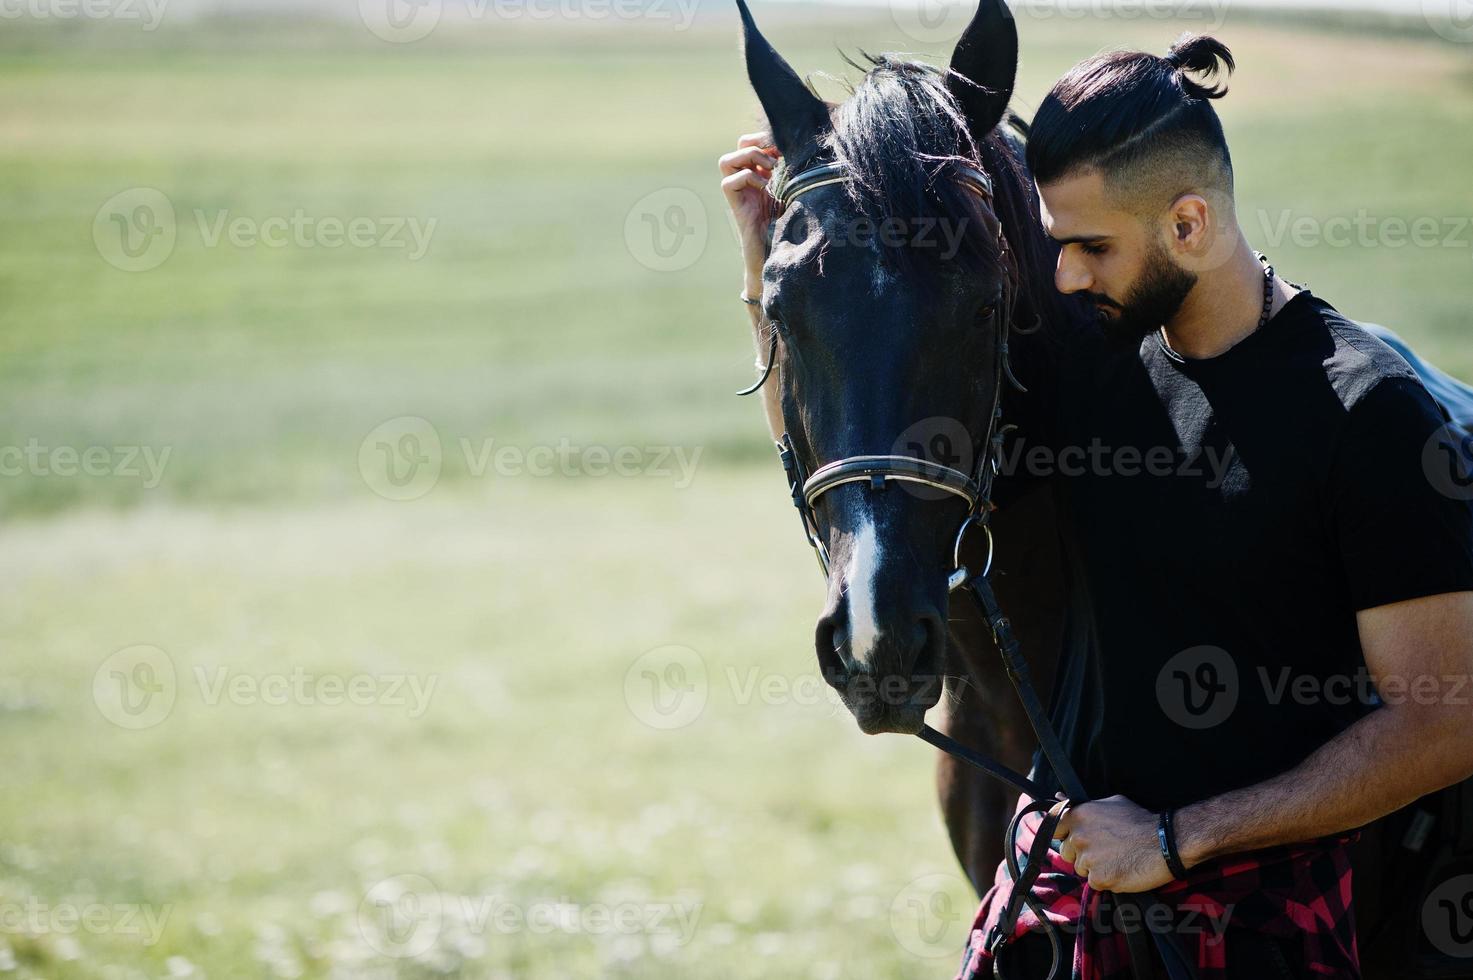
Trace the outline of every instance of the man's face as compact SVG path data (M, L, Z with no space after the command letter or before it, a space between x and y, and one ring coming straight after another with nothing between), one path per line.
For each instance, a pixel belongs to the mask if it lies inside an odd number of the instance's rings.
M1042 217L1046 231L1061 247L1056 272L1056 287L1064 294L1078 294L1092 303L1109 335L1124 342L1137 342L1173 318L1197 281L1196 275L1178 266L1167 248L1163 216L1141 216L1112 204L1101 173L1091 172L1039 186Z

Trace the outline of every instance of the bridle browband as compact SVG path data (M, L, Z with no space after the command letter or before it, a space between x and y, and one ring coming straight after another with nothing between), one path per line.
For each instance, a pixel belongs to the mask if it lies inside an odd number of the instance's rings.
M851 456L827 463L806 475L789 433L784 432L776 445L805 534L827 579L829 559L814 508L826 492L850 483L865 484L873 491L883 491L891 481L924 485L964 500L968 509L955 537L948 591L966 587L978 603L1010 679L1039 742L1041 750L1068 800L1078 804L1089 799L1031 680L1030 671L1008 618L1001 610L990 582L994 548L990 522L992 482L998 471L1002 443L1010 427L1002 425L1001 395L1005 382L1026 391L1011 370L1008 343L1014 301L1019 285L1019 270L998 221L998 245L1007 273L1003 301L998 310L998 341L994 401L977 468L971 474L917 457L888 454ZM986 940L993 951L1006 942L1025 905L1044 926L1051 948L1050 980L1064 963L1060 934L1031 894L1062 812L1054 807L1057 801L1037 782L923 724L919 738L1012 786L1032 801L1017 810L1007 830L1006 865L1014 886L999 927ZM780 214L800 196L823 187L845 184L853 179L842 164L831 163L808 168L787 179L773 192ZM947 164L951 180L978 195L991 210L995 198L992 179L977 167L954 160ZM1152 934L1172 980L1197 976L1189 960L1170 937ZM961 563L961 548L968 530L975 526L985 532L988 556L981 572L973 572ZM1153 975L1145 938L1137 931L1127 935L1132 970L1137 977ZM1018 861L1016 838L1024 816L1041 813L1041 822L1026 860ZM763 388L776 366L778 331L770 329L768 356L756 383L737 394L747 396ZM1152 893L1119 897L1147 915L1160 903ZM1002 977L1000 960L994 960L994 972Z
M783 181L773 193L780 211L785 209L798 197L820 187L847 183L853 179L842 163L830 163L816 166L802 171ZM981 169L959 161L952 161L947 164L951 180L972 190L988 201L992 202L994 195L993 179Z

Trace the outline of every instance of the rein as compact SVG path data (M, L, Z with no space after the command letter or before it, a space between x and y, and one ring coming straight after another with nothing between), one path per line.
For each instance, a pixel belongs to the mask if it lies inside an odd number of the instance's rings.
M918 457L888 454L852 456L826 463L807 474L788 431L775 444L803 530L827 579L831 566L815 507L826 492L850 483L866 484L873 493L883 491L891 481L925 485L966 501L968 511L955 536L948 590L967 589L981 610L1008 675L1048 763L1070 803L1083 803L1089 798L1037 693L1010 620L1000 608L990 580L995 548L990 523L992 487L1008 428L1002 424L1001 393L1006 382L1026 392L1011 370L1008 345L1013 306L1020 272L1001 230L997 238L1008 274L1003 302L996 313L998 338L993 407L976 469L971 474ZM986 941L994 956L1012 931L1024 905L1033 911L1050 941L1052 960L1048 980L1054 980L1064 960L1061 937L1031 894L1065 807L1053 812L1058 802L1040 783L989 756L966 747L926 724L916 736L929 744L1013 787L1030 801L1014 815L1005 837L1006 864L1014 886L1000 926ZM845 184L853 180L842 164L832 163L809 168L783 181L774 194L780 214L800 196L823 187ZM978 195L990 210L994 201L993 181L983 170L957 161L948 165L950 180ZM1167 936L1154 936L1171 980L1190 980L1196 973ZM975 572L961 563L961 548L968 531L975 526L987 537L987 556L984 568ZM1133 971L1140 980L1154 976L1146 938L1138 932L1127 934ZM1016 839L1023 817L1036 812L1043 816L1026 861L1018 862ZM757 382L737 395L748 396L763 388L776 366L778 335L772 329L767 359ZM1123 901L1143 907L1157 904L1150 894L1121 896ZM1000 961L994 957L994 972L1001 979Z

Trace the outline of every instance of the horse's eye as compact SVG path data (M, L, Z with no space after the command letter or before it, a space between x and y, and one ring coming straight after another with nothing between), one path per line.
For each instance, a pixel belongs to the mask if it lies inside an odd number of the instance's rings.
M995 303L983 306L978 314L983 321L989 321L997 314L997 306Z

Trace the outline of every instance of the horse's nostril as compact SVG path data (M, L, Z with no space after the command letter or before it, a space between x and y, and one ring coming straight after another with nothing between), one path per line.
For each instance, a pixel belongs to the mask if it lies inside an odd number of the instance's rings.
M933 612L928 612L918 619L916 627L918 640L914 661L911 672L913 677L918 679L936 676L941 672L943 655L945 647L945 628L941 617Z
M850 681L849 659L846 648L849 641L844 614L840 611L825 616L817 623L815 640L817 656L821 672L826 682L841 691Z

